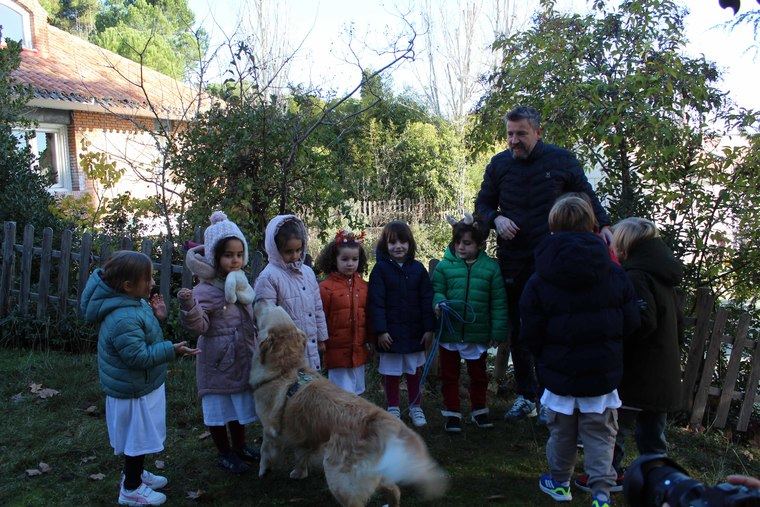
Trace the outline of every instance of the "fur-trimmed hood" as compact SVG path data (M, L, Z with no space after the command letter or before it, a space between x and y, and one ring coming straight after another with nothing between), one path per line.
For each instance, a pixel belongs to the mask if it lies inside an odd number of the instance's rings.
M255 299L254 289L251 287L246 275L243 271L233 271L229 273L225 280L219 277L216 270L206 259L204 253L204 245L199 245L188 250L185 261L189 270L201 280L222 289L225 293L225 300L229 303L234 303L239 302L243 304L251 304Z

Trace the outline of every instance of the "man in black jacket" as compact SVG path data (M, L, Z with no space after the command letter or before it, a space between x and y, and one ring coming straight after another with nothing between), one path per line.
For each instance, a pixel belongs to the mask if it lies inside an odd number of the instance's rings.
M594 192L576 158L570 151L543 142L539 112L531 107L516 107L505 116L509 148L493 157L485 170L483 181L475 203L476 211L483 220L497 231L497 254L507 290L510 334L510 346L515 373L517 400L504 416L506 420L515 420L535 416L538 390L533 357L525 344L520 342L519 335L520 325L519 300L525 284L534 271L534 249L549 234L548 214L557 198L566 192L585 192L591 199L596 219L607 242L611 242L610 220Z

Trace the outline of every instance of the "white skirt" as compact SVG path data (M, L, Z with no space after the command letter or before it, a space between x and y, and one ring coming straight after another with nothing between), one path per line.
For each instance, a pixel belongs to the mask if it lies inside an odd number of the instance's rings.
M328 377L331 382L347 391L360 396L365 390L365 364L351 368L335 368L328 370Z
M379 352L379 363L378 372L384 375L400 376L404 373L410 374L414 374L420 366L424 365L426 357L424 351L420 351L406 354Z
M478 360L488 349L487 345L478 343L440 343L440 346L452 352L459 352L461 359L468 360Z
M138 456L163 451L166 434L166 408L165 387L163 383L162 385L150 393L138 398L115 398L107 395L105 405L107 427L110 441L116 455Z
M231 421L237 421L241 424L247 424L258 420L255 409L252 391L246 390L245 391L231 394L209 394L203 395L201 399L204 424L207 426L222 426Z

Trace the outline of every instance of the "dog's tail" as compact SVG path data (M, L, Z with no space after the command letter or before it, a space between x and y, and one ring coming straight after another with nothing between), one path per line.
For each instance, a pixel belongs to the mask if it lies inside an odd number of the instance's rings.
M418 435L406 427L404 431L391 437L386 443L385 449L378 466L378 471L386 481L397 484L416 486L426 500L442 496L448 488L449 477L430 456L424 443Z

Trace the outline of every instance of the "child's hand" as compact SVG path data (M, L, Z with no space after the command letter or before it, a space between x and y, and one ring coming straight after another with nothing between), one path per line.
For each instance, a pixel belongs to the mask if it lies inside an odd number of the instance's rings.
M440 318L441 314L441 309L440 304L437 304L434 308L435 317Z
M150 297L149 302L154 314L158 319L162 321L166 319L167 315L167 309L162 295L157 294Z
M390 335L386 332L378 336L377 340L378 344L382 349L386 350L390 350L391 344L392 346L393 341Z
M318 350L320 353L324 353L326 350L326 345L325 341L318 341L317 346L318 346Z
M372 356L374 352L374 347L372 343L365 343L364 345L367 352L368 352L368 356Z
M420 343L425 345L426 348L429 348L434 338L434 332L430 331L424 333Z
M202 350L195 348L191 348L187 346L187 341L181 341L183 342L174 343L173 346L176 355L181 356L185 356L190 355L194 356L200 354Z
M179 301L181 309L187 311L191 309L194 305L193 294L192 290L187 288L182 288L177 294Z

